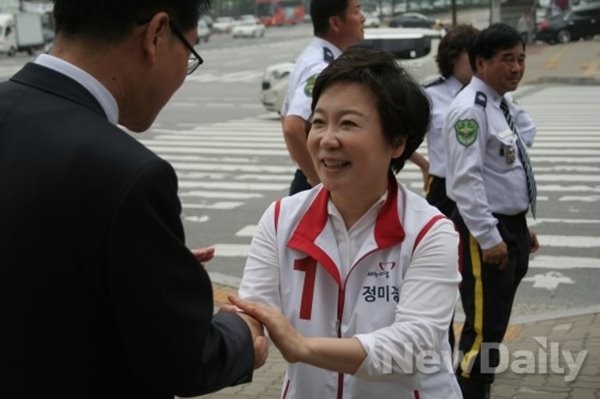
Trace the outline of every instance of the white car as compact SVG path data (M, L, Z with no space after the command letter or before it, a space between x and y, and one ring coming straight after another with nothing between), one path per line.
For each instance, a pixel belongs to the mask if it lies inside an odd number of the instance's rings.
M263 37L267 28L259 20L255 19L250 20L246 19L241 21L236 25L231 30L233 38L244 37Z
M197 44L201 41L208 42L210 37L211 32L209 27L205 20L201 19L198 21L197 30L197 39L196 44Z
M435 58L442 33L438 30L419 28L380 28L376 29L365 29L365 40L359 45L377 49L391 51L399 63L421 84L430 82L439 75ZM287 91L289 75L293 69L294 63L288 62L269 66L265 71L263 75L261 95L261 101L266 110L279 113Z
M379 17L377 15L371 14L364 14L365 20L363 26L366 28L377 28L381 25L381 21Z
M231 17L218 17L213 23L213 27L212 29L216 32L229 32L235 24L235 20Z

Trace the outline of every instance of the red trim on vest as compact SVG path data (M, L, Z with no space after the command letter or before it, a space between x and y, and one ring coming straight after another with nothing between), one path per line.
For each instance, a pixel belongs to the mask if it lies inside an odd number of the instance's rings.
M417 390L413 391L414 397L414 399L420 399L420 396L419 391L415 391Z
M288 379L285 386L283 394L281 398L281 399L285 399L287 396L287 395L289 388L290 384L290 380Z
M337 267L329 256L322 249L315 245L315 240L323 230L328 220L327 204L329 199L329 193L324 187L317 195L296 228L287 244L288 247L305 253L319 262L339 285L341 285L341 277Z
M343 399L344 381L344 375L343 373L339 373L338 376L338 382L337 399Z
M398 185L394 176L391 176L388 184L388 196L377 217L374 228L374 237L376 244L377 242L378 249L390 247L403 241L405 237L405 233L400 221L398 213Z
M413 253L420 242L426 234L437 221L441 219L446 219L445 215L439 214L430 219L421 230L418 234L416 238L413 246L412 253Z
M278 224L280 213L281 204L281 200L280 199L275 202L274 215L274 223L275 233L277 233L278 228Z

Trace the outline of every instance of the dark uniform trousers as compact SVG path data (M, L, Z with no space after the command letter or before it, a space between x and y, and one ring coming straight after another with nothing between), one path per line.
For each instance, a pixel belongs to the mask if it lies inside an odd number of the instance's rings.
M436 207L446 216L450 218L455 208L455 202L450 199L446 194L446 190L445 183L446 179L434 175L430 175L429 178L426 196L428 203Z
M494 380L494 369L499 363L499 351L493 347L501 343L507 328L514 298L518 285L527 272L529 259L530 240L526 221L525 212L512 216L493 214L498 220L498 229L508 249L508 266L503 270L499 270L497 266L486 264L482 261L481 250L474 237L470 234L457 209L451 216L461 236L462 272L462 281L460 289L462 303L465 314L465 322L460 336L459 347L461 359L457 372L459 381L465 385L472 384L488 387Z
M301 169L297 169L292 180L289 193L290 196L302 191L303 191L313 188L307 181L306 177Z

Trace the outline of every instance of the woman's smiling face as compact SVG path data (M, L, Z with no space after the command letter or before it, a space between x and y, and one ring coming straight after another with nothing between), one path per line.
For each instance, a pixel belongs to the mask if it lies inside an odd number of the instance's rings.
M312 118L312 124L308 137L307 145L320 179L334 197L337 192L344 195L379 196L386 190L391 159L400 156L404 149L404 143L392 148L385 137L382 129L381 120L377 107L377 98L367 86L358 83L340 82L332 85L324 90L317 101Z

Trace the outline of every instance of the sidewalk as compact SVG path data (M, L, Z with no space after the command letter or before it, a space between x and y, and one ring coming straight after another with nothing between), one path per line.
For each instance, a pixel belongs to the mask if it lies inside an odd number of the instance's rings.
M525 317L516 318L518 322L510 325L504 340L506 347L504 371L498 374L492 389L492 398L541 399L600 399L600 307L587 309L573 310L570 315L566 312L561 312L558 318L544 318L544 316L529 320ZM285 371L286 363L275 347L271 346L269 350L269 357L265 366L256 371L252 383L225 389L213 394L202 396L203 399L280 399L281 382ZM227 294L236 290L225 286L214 285L215 307L226 302ZM578 374L573 366L579 361L584 360Z

